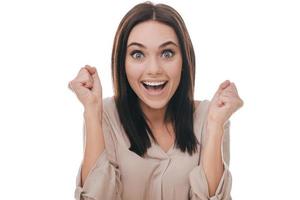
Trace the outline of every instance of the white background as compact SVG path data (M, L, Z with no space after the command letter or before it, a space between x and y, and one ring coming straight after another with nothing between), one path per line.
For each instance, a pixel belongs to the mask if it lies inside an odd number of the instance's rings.
M118 23L126 12L139 1L108 1L110 2L69 0L35 1L0 1L0 165L0 199L72 199L75 187L75 177L82 158L82 137L83 109L76 97L67 87L68 82L74 78L80 68L86 64L97 66L103 86L103 97L112 96L112 89L110 63L113 39ZM240 95L245 105L231 117L231 160L230 167L233 177L232 197L237 200L270 199L297 199L299 192L300 169L299 92L300 83L298 79L300 63L300 7L298 1L284 0L280 1L254 0L249 1L239 0L211 1L159 1L173 6L183 16L195 47L197 66L195 98L201 100L211 98L221 82L227 79L236 83Z

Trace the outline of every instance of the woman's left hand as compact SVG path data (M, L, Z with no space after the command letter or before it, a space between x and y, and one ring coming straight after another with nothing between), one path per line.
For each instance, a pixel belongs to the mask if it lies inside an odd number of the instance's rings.
M234 83L229 81L230 80L225 80L219 87L217 91L213 97L210 103L208 110L208 121L211 123L218 125L223 126L233 113L241 107L244 105L243 100L239 97L237 89Z

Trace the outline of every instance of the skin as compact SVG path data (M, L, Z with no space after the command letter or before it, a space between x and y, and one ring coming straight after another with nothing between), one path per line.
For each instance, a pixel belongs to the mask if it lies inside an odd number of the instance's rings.
M165 124L163 119L167 104L175 92L179 84L180 80L182 61L177 37L172 28L166 25L153 21L147 21L135 26L129 36L128 45L125 64L127 77L130 85L140 99L140 104L144 113L147 116L148 122L153 131L154 136L163 150L167 151L174 142L174 132L170 124ZM227 80L221 84L210 102L206 127L208 137L201 155L201 163L204 169L208 184L210 197L214 195L224 170L221 154L221 146L225 123L235 111L242 107L243 103L242 99L238 95L237 89L234 83ZM80 70L78 74L73 80L69 82L69 87L75 94L84 107L84 112L86 139L86 143L82 169L82 184L83 184L91 168L105 148L102 130L102 89L99 77L96 68L87 65ZM141 88L140 80L168 80L166 91L163 95L156 97L146 95ZM174 43L160 48L166 41L170 41ZM129 54L134 50L138 50L142 53ZM170 54L166 49L171 49L175 54ZM134 42L143 45L131 45Z

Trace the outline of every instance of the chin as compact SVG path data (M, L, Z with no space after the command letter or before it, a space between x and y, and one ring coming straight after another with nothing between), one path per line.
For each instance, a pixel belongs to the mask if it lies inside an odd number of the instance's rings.
M145 99L139 99L140 101L140 105L154 110L160 110L166 108L167 104L168 104L168 100L167 99L163 99L159 100L160 99L155 100Z

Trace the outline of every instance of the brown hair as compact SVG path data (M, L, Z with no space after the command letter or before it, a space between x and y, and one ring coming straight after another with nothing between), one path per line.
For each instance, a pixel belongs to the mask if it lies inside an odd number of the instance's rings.
M164 4L154 4L150 2L146 2L134 6L122 19L118 27L114 40L112 55L112 74L114 89L115 100L120 120L131 144L130 150L141 156L145 155L144 154L151 145L149 135L155 140L151 130L147 124L145 118L146 118L140 107L138 98L130 86L127 79L125 69L125 60L127 48L127 42L130 32L136 24L150 20L154 20L165 24L173 28L178 38L183 61L181 79L178 87L175 93L168 103L164 119L172 122L175 132L175 146L184 152L187 151L190 155L197 151L197 140L194 133L193 128L194 98L193 100L195 76L195 59L194 50L187 30L184 21L176 10L169 6Z

